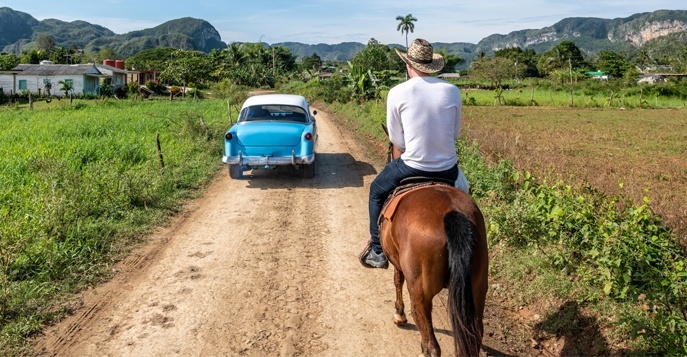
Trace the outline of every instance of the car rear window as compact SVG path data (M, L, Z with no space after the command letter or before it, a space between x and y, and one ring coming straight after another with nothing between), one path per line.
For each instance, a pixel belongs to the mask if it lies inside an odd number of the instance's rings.
M243 109L239 118L239 122L248 121L286 121L307 122L307 116L305 110L301 107L286 105L258 105L252 106Z

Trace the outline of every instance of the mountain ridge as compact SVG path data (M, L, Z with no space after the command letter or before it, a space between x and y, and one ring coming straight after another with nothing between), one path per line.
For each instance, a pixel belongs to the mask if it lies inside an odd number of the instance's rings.
M30 15L7 7L0 7L0 48L5 52L18 54L23 50L31 48L33 39L39 34L47 34L53 37L57 46L68 47L75 45L79 48L89 51L97 51L103 48L110 48L122 55L128 57L142 50L158 47L167 47L208 52L214 49L222 49L228 46L222 41L218 31L208 21L187 17L171 20L152 28L133 31L123 34L117 34L105 27L80 20L70 22L54 19L37 20Z
M532 49L538 53L545 52L564 40L573 41L580 50L590 56L604 50L620 52L632 52L659 39L677 33L687 32L687 10L658 10L651 12L638 13L627 17L608 19L589 17L575 17L565 18L552 25L538 29L523 29L504 34L491 34L475 44L463 42L438 42L432 44L438 49L445 49L448 53L458 55L470 63L481 51L488 55L500 49L517 46L523 49ZM169 47L209 52L214 49L227 48L215 27L205 20L187 17L171 20L152 28L133 31L123 34L116 34L107 28L80 20L69 22L53 19L37 20L30 15L7 7L0 7L0 47L5 52L18 53L31 47L32 41L38 34L46 33L54 37L57 46L77 46L86 50L97 51L103 48L110 48L124 56L130 56L142 50L158 47ZM296 42L273 43L289 49L298 57L310 56L315 53L324 60L342 61L350 59L367 44L356 42L344 42L337 44L308 44ZM389 44L390 47L404 47L397 44Z

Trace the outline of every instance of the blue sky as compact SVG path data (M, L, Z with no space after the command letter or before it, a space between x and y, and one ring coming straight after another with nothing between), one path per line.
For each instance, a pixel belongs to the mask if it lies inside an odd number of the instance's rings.
M411 14L417 19L414 32L408 38L424 38L432 42L465 42L474 43L491 34L503 34L526 29L537 29L552 25L566 17L624 18L637 13L663 9L676 10L687 10L686 0L588 0L566 1L540 0L469 0L452 1L418 0L414 1L396 0L293 0L289 1L275 0L188 0L184 1L126 0L18 0L10 1L0 0L0 7L6 6L29 14L38 19L54 18L65 21L82 20L103 26L119 34L154 27L167 21L183 17L192 17L206 20L216 28L224 42L264 42L268 43L291 42L336 44L349 41L365 43L372 37L385 44L405 44L405 39L396 28L398 24L395 16Z

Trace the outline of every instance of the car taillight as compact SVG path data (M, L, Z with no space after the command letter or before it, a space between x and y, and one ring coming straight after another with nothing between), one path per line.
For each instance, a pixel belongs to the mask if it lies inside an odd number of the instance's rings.
M228 131L225 135L225 139L227 140L231 140L233 137L231 133L229 132Z
M306 133L304 137L305 137L306 140L312 140L312 136L313 137L311 133Z

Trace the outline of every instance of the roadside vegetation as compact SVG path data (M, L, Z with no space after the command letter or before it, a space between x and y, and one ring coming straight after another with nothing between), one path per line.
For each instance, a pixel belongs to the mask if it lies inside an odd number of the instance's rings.
M531 172L516 167L508 156L486 156L480 145L481 138L470 139L474 127L480 128L479 122L473 123L469 115L465 119L468 125L457 145L462 166L471 185L471 193L485 213L491 252L491 298L515 308L529 307L542 317L532 322L530 338L540 347L564 337L562 350L568 355L685 355L687 327L686 311L687 279L686 255L676 236L651 209L649 196L643 197L640 204L635 204L620 190L615 194L605 194L586 183L573 186L552 176L535 177ZM376 140L384 140L384 134L379 127L385 119L384 103L369 102L362 105L355 103L332 103L327 106L350 128Z
M685 200L686 195L687 80L674 77L658 84L637 84L638 68L673 65L674 74L685 73L683 51L674 58L604 52L587 59L572 42L566 41L542 54L517 48L498 51L491 57L483 53L453 82L463 90L464 131L456 147L476 200L487 216L492 265L490 299L513 308L533 310L539 318L531 320L525 335L540 349L562 340L565 345L556 352L567 355L687 355L687 289ZM347 62L322 61L317 54L298 59L283 47L236 43L222 51L203 52L160 49L144 51L127 60L127 65L160 71L160 80L147 83L148 93L136 85L107 92L100 96L57 101L21 93L10 96L0 90L0 355L31 354L27 338L70 311L70 295L111 277L113 264L179 209L184 200L196 196L219 169L223 134L250 88L301 94L335 114L339 122L382 148L387 140L380 125L385 119L385 95L391 87L405 79L404 66L393 50L371 38L367 47ZM399 15L401 35L413 32L415 17ZM449 73L463 59L444 52ZM3 54L0 67L14 67L21 59ZM599 69L611 76L606 81L588 73ZM30 61L39 60L37 51L24 54ZM106 59L117 54L102 52Z
M43 325L59 318L69 311L69 305L64 305L72 293L100 282L112 274L113 264L149 233L152 226L164 223L169 216L180 211L180 202L194 196L221 166L218 157L221 153L220 139L228 122L226 104L220 101L150 102L110 101L87 101L40 110L0 109L0 232L0 318L1 324L0 355L17 355L27 337L38 331Z

